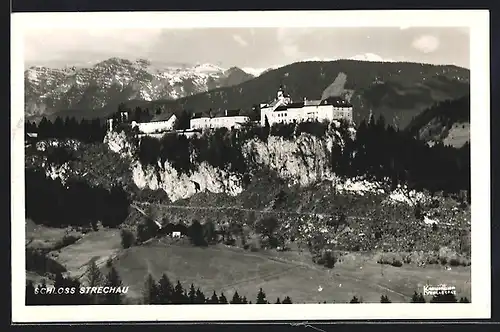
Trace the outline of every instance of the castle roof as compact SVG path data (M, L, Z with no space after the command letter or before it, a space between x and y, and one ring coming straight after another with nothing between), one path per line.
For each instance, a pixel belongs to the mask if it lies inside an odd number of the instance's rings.
M223 114L217 115L211 115L204 112L199 112L193 113L191 119L204 118L218 118L231 117L242 116L244 115L240 115L241 110L239 109L231 109L229 110L225 110Z
M317 106L322 105L331 105L335 107L352 107L352 105L343 99L339 97L331 97L321 100L307 100L299 102L293 102L286 105L279 106L273 111L277 112L282 111L289 109L293 110L294 109L299 109L305 107Z
M349 103L342 98L337 96L332 96L321 100L321 105L332 105L338 107L352 107L352 104Z

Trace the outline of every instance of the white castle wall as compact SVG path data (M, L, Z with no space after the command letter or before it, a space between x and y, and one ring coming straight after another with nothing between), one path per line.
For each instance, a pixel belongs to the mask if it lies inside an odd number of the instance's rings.
M261 109L261 125L264 127L266 115L270 126L276 123L290 123L294 121L301 122L311 120L315 120L320 122L326 120L330 122L336 120L345 119L352 122L352 107L336 107L332 105L308 105L301 108L293 108L280 111L274 111L275 107L269 107Z
M190 128L193 129L219 128L224 127L230 129L233 127L238 128L240 124L250 121L249 117L245 116L228 116L226 117L220 117L210 118L206 117L191 119L190 122Z
M132 127L136 127L137 126L140 132L146 134L151 134L163 131L173 130L174 124L177 119L175 115L173 115L166 121L160 121L150 122L140 123L134 122L132 123Z

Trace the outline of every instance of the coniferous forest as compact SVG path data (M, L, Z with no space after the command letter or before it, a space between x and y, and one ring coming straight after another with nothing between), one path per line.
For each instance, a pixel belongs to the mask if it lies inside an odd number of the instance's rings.
M110 190L91 186L87 182L79 180L69 180L63 184L60 180L47 177L44 172L27 168L25 172L26 179L25 184L26 216L36 223L56 227L71 226L91 226L95 227L98 220L102 222L103 226L115 227L122 223L128 215L129 199L127 193L120 187L115 187Z
M38 133L38 139L74 139L86 143L93 143L102 142L105 136L107 130L106 125L103 120L97 119L89 120L83 119L79 122L74 118L66 118L64 121L61 117L57 117L54 121L50 121L44 116L41 121L38 123L27 121L25 124L25 133L34 132Z

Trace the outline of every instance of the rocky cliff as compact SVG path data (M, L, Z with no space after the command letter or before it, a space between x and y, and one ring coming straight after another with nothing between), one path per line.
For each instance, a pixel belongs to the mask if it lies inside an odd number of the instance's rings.
M265 142L255 139L249 140L242 145L242 153L247 163L256 167L269 169L276 172L278 176L286 180L291 184L306 186L325 180L334 181L335 177L329 166L333 145L339 145L342 149L344 142L342 135L336 130L329 130L327 134L321 138L304 133L292 140L272 136ZM208 191L215 193L224 193L235 196L244 190L243 175L216 168L205 162L200 163L195 170L187 174L178 172L169 161L155 165L143 165L137 160L132 160L131 164L133 181L141 189L164 190L172 201L187 198L198 192ZM106 135L105 141L111 150L121 154L124 158L129 158L133 155L132 146L124 133L111 132Z

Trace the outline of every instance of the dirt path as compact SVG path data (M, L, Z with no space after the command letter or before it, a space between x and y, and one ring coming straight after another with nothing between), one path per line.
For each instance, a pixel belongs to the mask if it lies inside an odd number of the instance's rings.
M290 215L299 216L314 216L323 218L326 217L337 217L337 215L331 214L327 214L311 212L298 212L279 210L272 210L258 209L244 208L236 206L218 207L212 207L190 206L170 204L153 203L153 205L171 209L197 210L214 211L234 210L238 211L249 212ZM130 205L144 215L147 216L147 214L139 205L147 206L152 205L152 203L146 202L135 202ZM371 218L367 217L351 216L347 216L348 219L365 220L370 220Z

